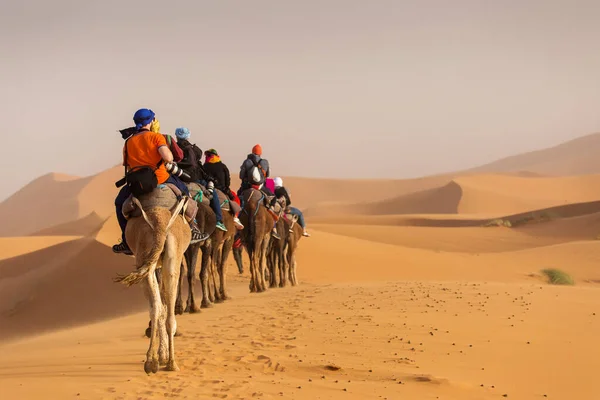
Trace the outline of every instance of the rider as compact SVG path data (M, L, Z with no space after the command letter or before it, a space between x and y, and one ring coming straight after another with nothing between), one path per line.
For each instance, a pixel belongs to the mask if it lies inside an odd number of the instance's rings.
M240 198L243 191L250 188L254 185L260 186L264 184L266 178L270 177L270 169L268 160L262 158L262 148L259 143L252 148L252 153L247 156L240 168L239 178L241 179L241 186L238 195ZM253 177L253 171L255 165L260 172L257 177ZM264 185L261 189L264 191ZM274 194L270 193L268 194L272 195Z
M207 188L211 192L216 179L206 173L201 163L202 151L198 146L189 142L190 132L188 128L184 127L178 127L175 132L177 138L178 144L182 149L184 153L184 159L178 164L191 178L191 182L196 182ZM217 194L213 194L210 204L216 216L216 227L223 231L228 231L223 223L220 202Z
M275 193L276 199L280 199L284 198L290 213L298 216L298 221L300 225L303 229L303 236L310 237L310 235L306 230L306 226L303 214L299 209L295 207L291 207L291 201L288 190L283 186L282 178L276 177L273 179L275 187Z
M235 200L235 195L230 188L230 173L228 167L222 162L218 153L215 149L210 149L204 152L205 156L205 160L203 168L206 174L214 178L214 184L216 189L218 189L228 196L231 201ZM234 223L237 225L238 229L243 229L243 226L239 220L239 210L234 216ZM236 203L239 205L239 199Z
M164 136L168 146L172 153L174 161L178 164L183 158L183 152L174 139L170 135L166 134L161 134ZM123 139L126 140L130 136L137 132L136 126L131 127L119 130L121 134ZM150 131L156 133L160 133L160 124L157 118L155 117L150 126Z
M165 163L173 163L173 155L169 149L163 135L149 131L155 114L149 109L140 109L135 113L133 118L136 125L136 132L127 138L123 150L123 164L126 168L126 172L136 167L149 166L155 166L160 163L159 167L155 171L158 184L171 183L180 189L184 194L189 195L187 187L176 177L170 175L166 169ZM122 242L112 247L113 252L131 255L133 254L126 241L125 232L127 221L122 212L122 207L124 203L131 194L129 186L125 185L121 189L115 201L117 218L122 232ZM207 239L209 235L198 230L196 223L192 221L192 244Z
M179 146L177 142L172 136L167 134L163 134L166 140L167 144L173 155L175 163L178 163L183 160L184 154L182 150ZM151 124L150 129L151 132L160 133L160 124L159 120L155 117Z
M265 184L266 180L270 175L270 168L268 160L262 158L262 148L260 144L256 144L252 149L252 153L247 156L240 168L239 178L241 179L241 185L237 195L242 199L242 193L253 186L258 187L266 196L274 196L274 194ZM277 217L273 207L273 203L269 204L265 203L267 209L275 218L275 222L272 231L272 236L280 240L276 227L276 221Z

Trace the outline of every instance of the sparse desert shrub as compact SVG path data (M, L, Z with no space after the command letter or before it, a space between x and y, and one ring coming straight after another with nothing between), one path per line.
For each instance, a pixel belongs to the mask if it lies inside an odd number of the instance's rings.
M540 271L549 278L549 283L556 285L574 285L574 279L565 272L558 269L545 269Z
M484 227L497 227L501 226L508 227L510 228L512 225L510 221L509 220L497 219L487 221L484 225Z
M554 212L550 211L539 211L535 212L532 212L527 215L525 215L518 219L513 221L512 225L517 226L527 224L533 222L545 222L554 220L560 218L560 215Z

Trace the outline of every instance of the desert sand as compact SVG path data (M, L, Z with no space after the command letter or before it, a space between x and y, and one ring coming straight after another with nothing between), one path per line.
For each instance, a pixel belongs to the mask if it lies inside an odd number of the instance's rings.
M600 368L600 349L596 341L600 328L600 167L578 166L588 175L573 175L572 153L559 157L552 148L548 156L565 161L560 174L560 162L551 163L536 152L528 164L526 154L516 158L521 164L473 170L409 180L365 181L285 177L295 205L305 210L312 238L301 239L298 252L298 285L251 295L248 291L249 272L239 275L231 257L228 267L233 299L198 314L179 316L176 349L180 370L147 376L142 369L148 342L143 333L148 323L147 303L140 287L128 288L111 282L114 275L132 270L134 259L110 252L120 233L113 212L114 184L121 172L119 166L85 179L49 174L34 181L0 205L0 249L0 349L3 355L0 372L3 399L151 399L155 398L288 399L600 399L594 373ZM551 285L541 269L558 268L573 277L574 285ZM34 209L31 220L19 217L26 209ZM46 201L37 208L31 206L42 195ZM530 174L519 165L535 165Z

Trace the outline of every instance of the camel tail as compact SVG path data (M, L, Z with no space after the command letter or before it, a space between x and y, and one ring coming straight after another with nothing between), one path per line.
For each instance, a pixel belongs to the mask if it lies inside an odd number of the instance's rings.
M172 214L166 209L156 208L147 213L148 222L152 228L152 234L151 246L141 256L141 265L134 271L126 275L115 278L114 281L129 286L139 283L145 279L150 273L154 273L156 266L165 246L167 233L172 223L170 220Z

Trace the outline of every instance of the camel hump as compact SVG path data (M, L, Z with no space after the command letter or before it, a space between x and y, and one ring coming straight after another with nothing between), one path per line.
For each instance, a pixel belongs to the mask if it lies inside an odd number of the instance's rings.
M218 197L220 205L222 210L229 211L230 211L231 207L230 206L230 201L229 197L225 193L218 189L214 189Z
M199 203L202 203L208 205L210 204L210 199L209 194L207 190L204 186L199 184L195 182L186 183L186 185L192 198Z
M230 211L229 202L229 197L225 193L220 190L215 188L213 194L208 191L206 187L195 182L190 183L185 183L188 189L191 197L199 203L210 205L211 200L214 195L216 191L222 210Z
M136 197L144 211L159 207L171 210L177 205L178 197L179 199L182 195L181 191L173 185L169 184L159 184L152 192ZM141 216L141 211L137 206L133 200L133 196L130 196L125 202L122 207L123 215L128 219L134 217Z

